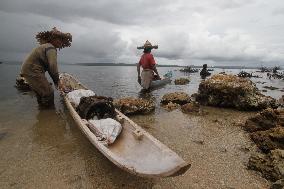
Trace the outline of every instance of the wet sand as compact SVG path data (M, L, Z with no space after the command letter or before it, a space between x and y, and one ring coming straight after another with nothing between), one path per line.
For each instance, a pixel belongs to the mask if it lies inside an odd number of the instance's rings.
M158 119L152 119L152 123L146 126L147 130L172 149L174 149L179 155L192 164L191 168L182 176L169 179L162 179L155 183L156 187L161 186L161 188L268 188L268 182L255 172L246 169L246 165L250 153L256 150L255 146L250 140L247 134L240 128L239 123L245 120L249 116L254 113L240 112L232 110L209 107L203 107L204 111L209 114L204 116L187 115L178 110L171 112L161 111ZM133 119L138 123L143 126L143 118L137 117Z
M202 107L208 114L203 116L183 114L180 110L168 112L159 107L153 114L146 116L131 116L133 120L162 142L167 145L193 166L183 175L178 177L157 179L146 179L134 176L118 168L104 157L82 134L62 104L60 110L39 110L35 121L31 120L29 128L23 128L19 125L16 133L8 133L0 139L1 163L0 181L3 188L267 188L269 183L257 173L246 169L246 165L250 153L256 149L246 133L237 125L254 113L242 112L232 110L209 107Z

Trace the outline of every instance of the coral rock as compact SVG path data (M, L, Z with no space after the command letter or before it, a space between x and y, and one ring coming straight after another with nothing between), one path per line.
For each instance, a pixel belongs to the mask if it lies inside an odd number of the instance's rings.
M264 153L267 153L272 150L277 149L283 149L284 151L284 127L277 127L264 131L258 131L250 134L251 138Z
M189 79L185 78L180 78L178 79L177 79L174 81L175 85L185 85L189 83L191 81Z
M264 178L265 177L267 179L272 181L276 181L284 178L284 150L281 150L277 149L272 151L270 151L272 152L266 155L258 153L251 156L248 163L248 168L254 170L261 172Z
M244 129L245 130L249 132L261 131L269 129L275 127L277 124L278 115L276 114L278 113L277 110L274 110L270 108L268 108L259 113L255 116L248 119L245 124Z
M179 108L180 106L181 105L174 103L170 102L164 106L163 107L168 111L172 111Z
M284 107L284 95L281 96L283 97L280 97L278 101L280 105L280 106ZM284 91L283 90L283 92L284 92Z
M164 104L168 104L170 102L182 105L190 102L191 100L190 96L187 94L183 92L173 92L175 93L171 93L165 94L162 98L161 103Z
M199 103L195 102L189 102L191 103L184 104L181 108L183 113L199 113L200 109L200 107Z
M281 179L275 182L271 185L270 189L283 189L284 187L284 178L282 179Z
M146 114L152 112L154 109L155 111L155 104L152 100L148 100L140 98L126 97L128 98L125 98L114 100L114 106L123 113L128 115L135 114Z
M222 107L230 107L235 108L241 110L261 110L270 107L277 108L278 104L277 105L276 100L271 97L261 94L254 83L248 79L239 77L232 75L225 75L217 74L206 80L201 82L199 86L198 93L196 100L200 103L204 105L208 105Z

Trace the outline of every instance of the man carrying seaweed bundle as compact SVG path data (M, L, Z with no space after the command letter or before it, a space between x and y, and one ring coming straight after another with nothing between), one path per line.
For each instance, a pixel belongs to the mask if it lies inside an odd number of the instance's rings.
M21 76L26 80L30 87L36 94L39 105L46 107L54 105L54 93L53 89L45 76L45 72L47 71L52 79L57 90L58 89L59 81L59 77L57 63L57 49L60 49L71 46L72 39L72 35L69 33L63 33L54 27L51 31L45 31L37 33L36 38L40 45L33 49L28 55L22 65L21 72Z

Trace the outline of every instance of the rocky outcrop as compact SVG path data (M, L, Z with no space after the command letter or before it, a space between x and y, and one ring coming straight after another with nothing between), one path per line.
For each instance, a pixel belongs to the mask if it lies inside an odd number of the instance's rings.
M181 72L194 73L198 72L200 70L193 68L192 68L189 66L185 67L184 69L180 69Z
M250 134L251 139L255 142L259 149L263 151L261 152L267 153L271 151L272 150L279 149L283 149L284 151L284 127L277 127L267 130L254 132Z
M248 78L254 77L257 78L261 78L261 77L257 75L253 75L252 73L244 72L246 71L242 71L236 75L239 77Z
M140 98L127 97L127 98L118 99L114 100L114 105L118 110L127 115L138 114L146 114L151 112L155 110L155 105L154 101Z
M199 113L200 111L200 107L199 103L198 103L194 101L191 102L183 105L181 107L183 113L188 113L186 114L195 113Z
M180 108L180 105L175 103L170 102L167 104L162 106L168 111L172 111L177 109Z
M270 188L283 188L284 184L283 180L284 176L284 109L274 109L268 108L259 113L255 116L248 119L243 127L246 131L250 132L251 139L255 142L258 147L263 153L257 153L252 155L249 160L248 164L248 168L258 171L262 173L263 177L274 182Z
M174 83L176 84L174 85L185 85L189 83L191 81L189 79L185 78L178 78L180 79L175 79Z
M278 72L274 73L267 73L267 76L270 80L271 78L276 79L284 79L284 72L280 73L281 72Z
M281 95L283 96L279 98L278 102L281 107L284 107L284 95Z
M284 150L280 150L279 149L271 151L269 154L265 154L257 153L252 155L249 160L248 164L248 168L254 170L261 172L262 176L269 180L273 181L274 182L276 181L284 178Z
M278 180L271 185L270 189L283 189L284 187L284 178L279 180Z
M236 75L239 77L244 77L242 78L250 77L248 78L252 77L252 73L244 72L246 71L242 71Z
M284 109L273 109L269 108L265 110L264 110L256 115L256 116L249 118L245 123L243 127L246 131L250 132L250 136L251 138L256 144L264 153L268 153L272 150L277 149L284 149Z
M276 126L278 123L278 116L280 120L280 112L274 109L268 108L259 113L255 116L250 118L245 122L244 129L245 130L249 132L262 131L276 127Z
M171 93L165 94L162 98L161 103L165 105L171 102L174 103L178 104L183 105L190 102L191 100L190 96L186 93L182 92L173 92L175 93Z
M239 77L233 75L229 75L217 74L208 79L205 80L200 83L196 99L200 104L204 105L208 105L220 107L228 107L235 108L239 110L261 110L270 107L275 108L278 106L275 99L271 97L261 94L254 83L248 79Z

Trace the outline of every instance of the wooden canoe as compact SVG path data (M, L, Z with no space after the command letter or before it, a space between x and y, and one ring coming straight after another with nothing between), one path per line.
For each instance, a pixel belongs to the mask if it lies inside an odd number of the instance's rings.
M147 177L151 178L156 177L167 177L181 175L189 169L190 163L186 162L174 152L136 124L126 116L116 109L118 116L122 121L122 131L113 144L107 146L102 144L91 131L86 124L86 120L80 118L63 91L61 91L62 96L71 115L80 129L94 146L113 163L122 169L129 172L129 173L143 177ZM72 76L66 73L60 73L60 81L63 86L74 89L88 89Z

